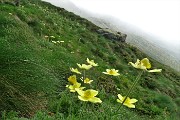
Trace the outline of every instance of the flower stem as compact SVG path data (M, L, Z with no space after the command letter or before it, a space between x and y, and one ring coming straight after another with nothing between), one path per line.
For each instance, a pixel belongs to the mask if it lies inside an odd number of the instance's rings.
M143 70L140 72L139 73L134 82L132 86L129 90L128 93L127 93L125 98L120 106L115 113L116 113L118 112L126 100L127 98L130 94L133 89L139 80L142 74L143 74ZM115 115L116 115L117 114L115 114Z

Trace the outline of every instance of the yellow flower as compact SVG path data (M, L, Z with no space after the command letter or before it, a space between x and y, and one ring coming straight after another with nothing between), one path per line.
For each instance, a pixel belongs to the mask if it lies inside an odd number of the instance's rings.
M51 38L55 38L55 36L50 36Z
M151 70L148 70L148 72L161 72L163 70L161 69L155 69Z
M81 72L79 72L77 68L73 69L75 68L70 68L71 71L78 74L81 74Z
M93 66L84 64L81 65L77 63L78 67L82 69L88 70Z
M69 82L73 84L77 83L76 75L72 75L74 76L70 76L68 79Z
M147 70L149 72L161 72L162 70L163 69L158 69L148 70L147 69L151 68L151 65L148 59L146 58L142 59L141 62L138 58L136 62L136 63L129 62L129 64L130 64L134 67L138 69L140 69Z
M130 99L128 96L127 98L123 104L124 105L130 108L135 108L135 105L132 103L135 103L139 100L134 99ZM126 96L124 96L124 97L119 94L118 93L118 97L117 102L122 103L124 100Z
M148 59L146 58L142 59L141 62L138 58L136 62L136 63L129 62L129 64L130 64L134 67L138 69L146 69L144 70L151 68L151 65Z
M86 78L84 81L84 83L88 84L92 84L90 83L94 80L90 80L89 78Z
M106 69L106 72L102 72L105 74L116 76L120 75L118 72L118 70L112 69Z
M52 41L52 43L56 44L57 42L56 41Z
M47 38L50 37L46 35L43 37Z
M88 57L86 61L88 61L86 62L93 66L98 66L98 64L93 61L95 60L89 60Z
M89 89L85 91L79 90L81 89L76 89L77 93L79 94L78 97L80 100L84 101L88 101L94 103L101 103L102 102L99 98L95 97L98 93L98 91L91 89Z
M76 82L75 84L71 85L66 85L66 87L70 89L70 92L76 92L78 90L82 90L86 87L81 87L81 83Z
M64 41L57 41L57 43L64 43Z

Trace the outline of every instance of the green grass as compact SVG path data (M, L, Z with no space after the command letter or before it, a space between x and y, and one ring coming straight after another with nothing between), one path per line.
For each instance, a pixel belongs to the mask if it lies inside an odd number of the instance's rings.
M147 56L136 48L127 44L109 40L98 34L96 32L99 28L88 21L60 8L57 8L47 3L41 2L37 0L25 1L27 0L21 0L21 6L17 7L6 4L0 4L0 69L0 117L4 120L27 120L25 119L36 120L44 119L47 120L59 120L102 119L115 119L129 120L133 119L138 120L151 119L164 120L162 119L175 120L179 118L178 114L180 113L179 104L180 106L180 73L179 73ZM100 92L98 96L103 102L100 104L84 103L77 98L77 94L70 93L65 87L68 82L67 79L72 74L69 69L71 67L77 67L76 63L85 63L86 58L93 59L100 65L87 73L88 77L94 80L92 87ZM149 58L152 64L153 68L159 68L163 69L162 73L144 73L130 97L138 99L135 109L130 109L124 106L122 108L119 115L112 118L112 114L117 110L119 105L116 101L118 92L125 95L135 79L139 71L128 65L130 61L135 62L137 58L141 59L145 57ZM120 76L118 77L111 77L101 74L108 68L114 68L119 70ZM65 41L61 44L55 44L51 41ZM55 38L45 38L45 36L55 36Z

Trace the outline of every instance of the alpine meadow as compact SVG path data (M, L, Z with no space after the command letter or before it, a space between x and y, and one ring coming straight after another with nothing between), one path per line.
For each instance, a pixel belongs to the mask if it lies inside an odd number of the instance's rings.
M123 38L123 33L118 32L118 34L107 30L105 32L113 36L122 35L122 40L111 39L112 37L106 36L99 32L101 28L93 24L89 21L63 9L39 0L20 0L19 5L15 5L13 1L4 0L0 2L0 119L5 120L133 120L178 120L180 116L180 73L166 65L158 62L132 45L127 44Z

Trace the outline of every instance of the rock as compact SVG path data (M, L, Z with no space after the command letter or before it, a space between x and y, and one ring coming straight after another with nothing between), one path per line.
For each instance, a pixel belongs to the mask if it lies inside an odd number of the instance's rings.
M107 28L103 29L96 30L98 31L96 32L102 35L106 38L111 40L115 40L121 42L125 42L127 35L120 32L114 32Z
M13 0L15 1L11 0L3 0L1 1L0 2L1 3L8 4L14 6L19 6L20 2L20 0Z
M20 2L20 0L16 0L14 1L16 6L19 6Z

